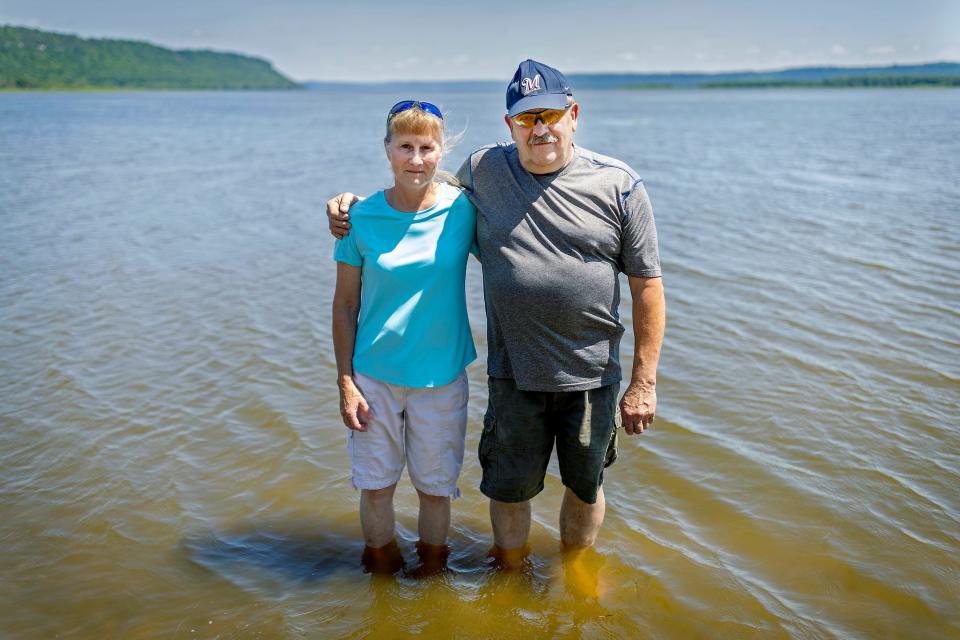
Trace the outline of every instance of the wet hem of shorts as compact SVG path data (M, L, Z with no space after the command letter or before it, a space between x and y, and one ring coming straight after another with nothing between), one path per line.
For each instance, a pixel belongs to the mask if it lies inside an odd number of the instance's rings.
M426 495L441 497L448 497L453 500L457 499L462 495L458 486L454 486L452 490L448 487L438 488L433 487L427 488L420 487L413 483L415 488Z
M351 483L355 490L379 490L393 485L398 483L402 475L402 470L401 473L397 475L396 480L386 482L386 484L382 484L380 480L372 480L360 481L355 476L351 476Z
M484 482L481 482L480 489L481 493L488 498L499 502L510 503L518 503L530 501L544 490L545 487L542 483L537 490L533 492L527 497L520 497L512 496L505 498L497 497Z
M595 492L592 501L585 500L575 489L561 480L561 482L565 488L571 490L578 499L586 504L590 504L591 505L596 504L600 491L603 487L603 483L602 481L598 484Z

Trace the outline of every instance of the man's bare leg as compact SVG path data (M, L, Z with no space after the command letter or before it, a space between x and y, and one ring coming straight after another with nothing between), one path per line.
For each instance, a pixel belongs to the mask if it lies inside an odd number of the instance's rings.
M579 499L569 488L566 487L560 513L560 527L561 541L565 547L585 547L592 546L595 542L603 521L605 512L605 500L602 486L598 492L596 503L592 504L586 503Z
M531 506L529 501L513 503L507 503L490 499L490 515L494 538L494 546L490 553L493 557L495 565L499 568L510 569L518 568L528 552L527 541L529 535L531 523Z

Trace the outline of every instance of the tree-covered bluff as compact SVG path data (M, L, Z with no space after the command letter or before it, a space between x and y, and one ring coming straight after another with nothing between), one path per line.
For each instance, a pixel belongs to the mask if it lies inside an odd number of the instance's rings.
M0 26L0 89L289 89L301 86L276 71L268 60L231 53L224 53L205 50L173 50L138 41L87 38L20 27Z

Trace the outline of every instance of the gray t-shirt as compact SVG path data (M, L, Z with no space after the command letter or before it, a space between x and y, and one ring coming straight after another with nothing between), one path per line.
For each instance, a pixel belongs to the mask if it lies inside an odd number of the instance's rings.
M473 153L456 174L478 211L477 230L483 274L488 333L488 376L514 379L519 389L533 391L572 391L592 389L621 381L618 346L624 329L618 314L620 296L618 272L631 276L656 277L661 275L656 231L650 202L639 176L622 162L576 147L575 158L556 174L532 175L521 166L515 144L484 147Z

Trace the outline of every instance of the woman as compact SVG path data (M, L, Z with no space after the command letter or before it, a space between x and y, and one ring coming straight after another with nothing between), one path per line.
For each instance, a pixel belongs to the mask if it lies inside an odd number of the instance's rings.
M357 204L351 211L352 233L336 243L337 279L333 305L333 332L342 418L349 431L348 449L352 467L352 483L361 490L360 515L365 544L363 564L371 572L394 573L402 567L403 559L394 537L393 494L405 464L419 497L419 540L415 546L421 562L415 573L425 575L445 568L451 497L458 496L457 481L463 462L468 390L465 368L476 356L466 311L464 284L466 261L474 243L476 211L458 189L435 180L444 149L444 122L440 110L430 103L407 100L397 103L388 114L384 147L394 175L394 185Z

